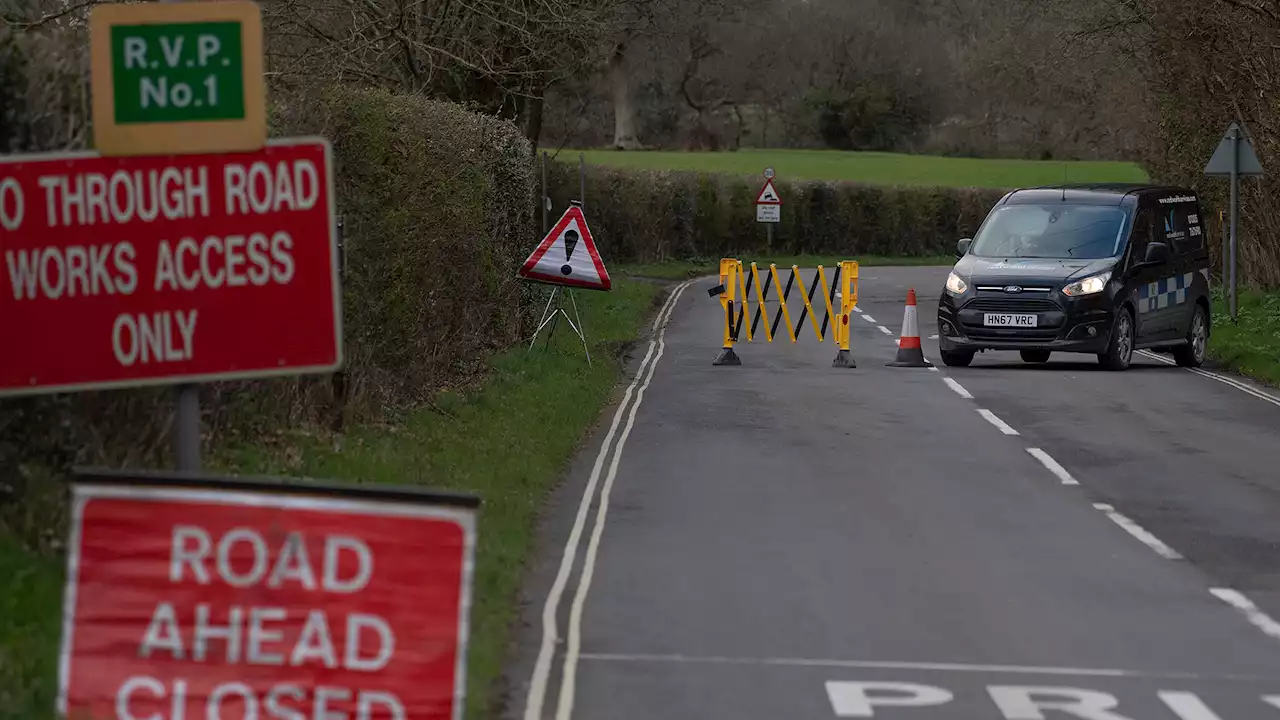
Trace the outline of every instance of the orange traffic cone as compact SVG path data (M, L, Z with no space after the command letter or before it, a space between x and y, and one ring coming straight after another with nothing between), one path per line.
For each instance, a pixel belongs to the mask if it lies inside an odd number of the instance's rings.
M910 288L907 299L903 323L896 360L886 365L893 367L932 367L932 363L926 360L923 354L919 334L915 290Z

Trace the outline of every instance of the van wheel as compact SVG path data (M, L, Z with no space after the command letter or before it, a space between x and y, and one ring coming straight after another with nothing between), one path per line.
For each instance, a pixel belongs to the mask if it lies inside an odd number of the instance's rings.
M1122 371L1127 369L1131 363L1134 345L1134 327L1132 315L1126 307L1120 310L1116 316L1108 346L1106 352L1098 354L1099 361L1107 370Z
M940 355L943 362L946 366L953 367L966 367L970 365L974 357L974 352L968 352L960 351L954 352L950 351L940 350Z
M1039 350L1023 350L1019 352L1023 361L1029 363L1047 363L1051 356L1051 351Z
M1171 352L1178 366L1187 367L1198 367L1202 365L1207 353L1208 327L1205 311L1203 305L1197 304L1189 327L1186 344L1174 347Z

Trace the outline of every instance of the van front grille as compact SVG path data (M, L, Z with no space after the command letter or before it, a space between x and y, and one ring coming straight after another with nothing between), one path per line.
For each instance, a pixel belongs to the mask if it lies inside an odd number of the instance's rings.
M1042 298L993 297L986 298L979 297L966 304L963 309L980 310L990 312L1012 312L1016 313L1027 312L1060 311L1061 309L1055 302Z

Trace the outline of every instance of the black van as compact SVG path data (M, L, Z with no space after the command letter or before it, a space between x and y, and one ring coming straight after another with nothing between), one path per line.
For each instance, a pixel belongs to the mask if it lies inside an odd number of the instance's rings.
M1125 370L1136 348L1169 349L1179 365L1194 367L1203 363L1210 329L1209 280L1210 261L1200 206L1193 189L1123 184L1095 184L1019 189L1005 195L987 216L973 239L959 240L956 263L945 284L938 306L939 352L946 366L967 366L979 350L1018 350L1024 362L1045 363L1053 351L1095 354L1108 369Z

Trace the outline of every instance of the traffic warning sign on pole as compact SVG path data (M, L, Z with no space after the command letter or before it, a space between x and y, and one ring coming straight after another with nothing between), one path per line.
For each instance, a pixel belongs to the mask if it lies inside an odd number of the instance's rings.
M589 230L581 207L574 205L569 207L560 219L525 262L519 272L520 277L549 284L596 290L611 290L611 281Z
M765 184L762 188L755 202L758 205L762 204L781 205L782 202L773 184L772 179L767 179Z
M766 181L755 201L757 221L759 223L778 223L781 219L781 200L773 184L771 172L766 172Z

